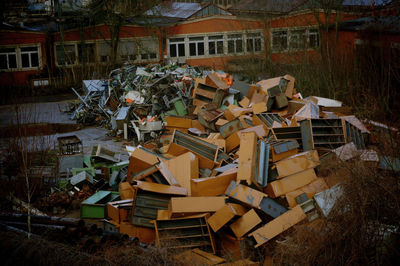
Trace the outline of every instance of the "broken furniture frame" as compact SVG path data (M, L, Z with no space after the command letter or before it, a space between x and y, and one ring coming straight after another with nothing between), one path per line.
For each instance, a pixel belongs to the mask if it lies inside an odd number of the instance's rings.
M154 220L153 222L155 226L156 236L156 245L159 247L164 247L168 249L184 249L197 247L206 251L211 251L214 255L216 252L214 237L206 220L209 216L209 214L204 214L196 215L188 217L165 220Z

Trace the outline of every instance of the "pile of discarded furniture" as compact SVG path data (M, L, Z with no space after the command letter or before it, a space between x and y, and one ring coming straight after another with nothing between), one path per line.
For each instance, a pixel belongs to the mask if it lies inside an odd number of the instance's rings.
M302 221L310 221L328 215L341 191L339 183L318 176L320 164L335 157L343 161L357 158L377 164L385 165L375 151L367 149L370 131L340 101L312 96L304 99L295 87L295 78L289 75L264 80L248 86L246 94L231 88L231 76L225 73L211 72L204 73L193 68L163 69L155 66L150 73L139 67L126 68L111 73L107 91L100 98L105 105L100 106L112 127L128 135L127 127L134 131L137 145L128 147L129 161L118 162L116 155L95 146L89 158L85 159L86 167L74 170L74 176L71 181L75 187L84 182L100 182L95 177L99 169L107 186L98 186L98 192L81 203L81 217L103 219L105 231L117 232L138 238L142 242L173 250L187 249L183 256L194 260L221 263L227 258L234 260L243 260L243 250L260 247ZM75 111L74 116L81 114L92 97L90 90L82 100L83 104ZM123 96L123 104L114 103L119 112L113 112L110 102L116 101ZM113 95L117 88L125 92L121 96ZM143 136L152 132L158 132L147 139ZM367 125L383 126L369 121Z

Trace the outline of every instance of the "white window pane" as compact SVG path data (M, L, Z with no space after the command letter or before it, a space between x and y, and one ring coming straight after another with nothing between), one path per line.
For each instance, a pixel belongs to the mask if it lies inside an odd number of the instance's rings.
M194 43L190 43L189 46L189 55L192 56L196 56L196 44Z
M185 47L183 43L179 43L181 44L178 44L178 56L180 57L184 57L185 55Z
M170 57L177 57L177 48L176 46L178 45L174 44L170 44L169 48L170 50Z
M10 69L17 68L17 61L16 54L9 54L8 57L8 65Z
M204 55L204 43L198 43L198 55Z
M129 55L134 55L136 51L136 49L135 45L133 41L121 41L120 44L120 55L124 55L122 56Z
M0 69L8 69L7 55L5 54L0 54Z
M25 68L29 68L30 66L29 54L21 54L21 59L22 67Z

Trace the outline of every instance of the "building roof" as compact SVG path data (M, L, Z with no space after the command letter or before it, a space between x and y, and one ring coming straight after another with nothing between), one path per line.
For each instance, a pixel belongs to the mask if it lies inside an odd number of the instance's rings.
M373 16L375 17L365 17L339 23L339 29L346 31L363 31L384 32L389 33L396 34L400 33L400 16L391 16L379 17Z
M392 2L392 0L343 0L342 5L345 6L380 6L388 4Z
M177 18L186 19L193 15L199 11L204 7L204 4L196 3L174 2L162 2L162 3L152 8L144 13L145 15L149 16L164 17Z
M392 2L392 0L336 0L336 2L331 1L327 2L323 0L316 1L304 0L240 0L236 5L232 6L229 10L233 12L246 13L252 13L275 14L285 14L294 11L311 8L317 8L322 7L327 5L332 6L336 6L337 8L364 7L379 6L383 6L388 4Z
M250 11L250 12L273 13L286 13L291 11L303 5L308 0L240 0L236 5L232 6L229 10L243 12Z
M150 9L144 13L145 18L140 18L134 22L138 24L149 24L159 26L163 26L175 23L186 20L190 18L196 18L217 15L232 15L232 14L221 8L210 3L194 3L176 2L172 2L166 1Z

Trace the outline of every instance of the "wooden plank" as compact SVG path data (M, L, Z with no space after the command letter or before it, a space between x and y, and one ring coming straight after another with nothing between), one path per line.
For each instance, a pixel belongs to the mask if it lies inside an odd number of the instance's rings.
M185 129L192 127L192 121L191 119L178 116L167 116L165 117L167 124L168 127L187 128Z
M260 223L262 222L262 221L255 211L256 210L252 209L249 211L241 217L236 221L230 225L230 227L236 236L238 238L242 237Z
M129 164L128 168L127 181L130 182L131 180L132 175L145 169L159 162L159 161L158 157L154 155L139 148L136 148L132 153L129 159Z
M225 205L226 197L184 197L180 198L172 197L169 206L168 211L169 209L172 218L183 217L191 214L200 213L215 212L219 209Z
M167 168L168 168L177 181L180 186L186 188L189 196L191 195L191 179L199 178L199 171L198 173L199 165L199 161L197 156L190 152L188 152L181 155L164 162Z
M165 163L161 162L160 163L156 165L156 166L163 176L170 186L171 185L178 185L178 183L174 176L172 174L166 166Z
M196 91L196 95L200 95L204 97L208 98L212 100L214 99L216 92L217 91L210 91L199 88Z
M153 244L155 240L156 235L155 234L155 230L151 228L146 227L136 226L130 223L121 223L119 229L121 234L126 234L131 237L136 237L140 240L138 241L149 244Z
M284 195L288 193L306 185L312 182L317 179L314 169L311 168L306 170L286 177L272 182L268 184L264 191L266 193L271 197L274 198Z
M215 87L224 90L228 90L229 88L229 87L221 78L216 72L212 72L208 74L205 79L205 84L207 84L209 86Z
M236 216L241 216L245 214L246 213L246 209L242 206L238 204L230 203L228 203L214 213L207 221L210 226L215 233L219 230L232 219Z
M265 102L260 102L252 105L252 110L254 114L259 114L267 111L267 106Z
M240 145L240 138L237 131L227 138L226 139L226 151L229 152L236 148Z
M247 96L248 99L251 99L254 93L257 92L258 92L258 88L260 88L255 84L251 84L249 87L248 93Z
M267 242L288 229L294 225L301 221L307 217L302 209L299 205L286 212L260 228L256 230L248 236L253 236L257 243L254 248L256 248Z
M216 196L223 195L225 191L231 182L236 180L237 174L237 169L234 169L228 173L224 173L220 175L212 177L193 179L191 181L192 196Z
M187 196L188 194L187 189L183 187L173 186L155 183L148 182L142 181L136 181L134 186L142 190L161 194L178 195Z
M241 135L240 140L239 157L238 170L237 179L238 181L242 180L246 181L248 185L250 185L254 176L254 172L256 160L257 140L257 135L253 132L246 132Z
M283 76L283 78L289 81L285 92L285 96L290 99L294 98L293 97L294 88L295 82L295 78L293 76L286 74L288 75Z
M250 101L248 97L247 99L246 95L239 103L240 106L244 108L248 108L250 103Z
M119 185L118 192L119 190L120 198L123 200L128 199L132 199L134 195L134 190L130 183L128 182L121 182Z
M309 184L298 189L290 192L286 194L286 199L290 208L292 208L297 205L296 198L297 197L304 193L306 194L308 199L311 199L315 194L325 190L329 188L327 184L323 178L317 178L317 179Z
M282 178L308 169L317 167L320 163L318 153L315 149L310 151L302 152L279 161L275 163L276 168L278 173L278 178Z

